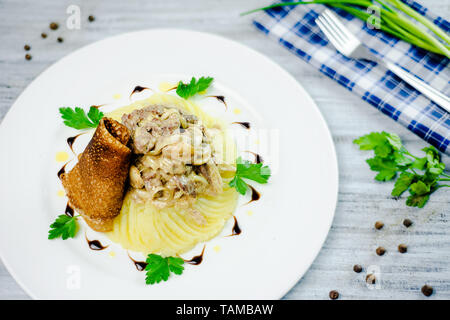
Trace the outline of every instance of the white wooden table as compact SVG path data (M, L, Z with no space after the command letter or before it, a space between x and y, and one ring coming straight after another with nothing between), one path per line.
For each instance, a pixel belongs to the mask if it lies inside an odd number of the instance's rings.
M450 299L450 214L448 205L449 191L442 189L432 196L431 202L422 210L405 207L404 200L396 201L390 197L391 183L376 183L364 160L370 154L359 151L351 142L354 138L369 132L384 130L400 134L409 149L417 150L426 145L422 140L315 70L254 28L249 17L239 17L240 12L266 4L270 1L254 0L178 0L174 1L160 0L101 1L59 0L1 0L0 8L0 120L26 86L45 69L60 58L85 45L112 35L141 29L169 27L184 28L215 33L243 43L270 57L293 75L313 97L327 121L336 145L340 171L339 200L334 221L326 242L315 262L299 283L286 295L285 299L328 299L329 290L339 290L341 299ZM26 295L0 262L0 299L28 299ZM65 28L66 10L71 3L81 7L82 23L80 30L69 30ZM364 267L372 266L379 269L377 289L369 289L365 283L365 271L358 274L352 271L353 264L360 264ZM450 13L450 0L426 0L427 7L445 17ZM424 297L419 289L426 283L432 285L436 292L429 298ZM23 45L31 44L32 61L26 61ZM402 255L396 250L399 243L408 244L408 252ZM56 31L48 31L48 24L53 21L59 22L60 28ZM385 247L388 252L383 256L376 256L375 249L379 246ZM409 229L401 225L404 218L409 218L415 222ZM374 230L374 223L378 220L384 221L385 227L381 230ZM95 15L96 21L88 24L86 17L91 14ZM44 41L39 35L45 31L49 36ZM58 36L65 38L63 44L56 41ZM443 159L449 164L448 156Z

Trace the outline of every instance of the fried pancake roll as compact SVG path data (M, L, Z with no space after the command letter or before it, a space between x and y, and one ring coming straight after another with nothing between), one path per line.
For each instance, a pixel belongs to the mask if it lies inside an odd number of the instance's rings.
M112 230L113 220L120 212L122 205L131 159L132 151L127 145L130 138L130 134L127 128L115 120L106 117L101 119L96 131L88 145L79 158L78 162L71 171L62 175L61 179L71 206L80 213L90 227L96 231L103 232Z

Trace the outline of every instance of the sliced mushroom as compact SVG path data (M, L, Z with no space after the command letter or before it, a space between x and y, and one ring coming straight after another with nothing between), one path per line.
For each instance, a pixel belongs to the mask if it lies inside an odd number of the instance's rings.
M140 189L144 187L144 182L141 176L141 174L139 170L136 166L132 165L130 168L129 172L130 182L131 186L137 189Z

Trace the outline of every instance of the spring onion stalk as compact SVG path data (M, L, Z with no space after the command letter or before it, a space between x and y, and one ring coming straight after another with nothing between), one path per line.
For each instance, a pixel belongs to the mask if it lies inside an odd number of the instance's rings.
M434 33L439 37L446 42L447 45L450 45L450 38L442 29L438 27L431 21L427 19L419 13L407 5L402 2L398 0L390 0L390 2L400 10L412 18L421 23Z
M300 1L279 3L245 12L240 15L252 14L257 11L271 9L277 7L288 6L292 6L304 4L324 4L344 10L349 13L366 22L371 15L366 10L377 2L379 5L381 22L380 26L381 30L409 43L434 53L440 54L450 58L450 38L447 33L425 17L410 7L399 0L312 0L310 1Z
M411 34L394 23L393 23L389 20L387 20L383 19L386 25L390 26L393 29L402 35L398 36L392 32L388 31L385 31L392 34L398 38L410 43L413 41L415 42L415 45L431 52L432 52L440 54L442 52L429 44L417 38L411 38Z
M419 38L433 46L439 48L445 56L450 57L450 53L446 47L438 40L421 27L421 26L411 22L408 18L401 16L403 15L392 13L385 10L382 14L386 20L389 20L395 23ZM423 16L422 19L426 19ZM411 43L414 44L416 43Z
M245 12L241 13L241 16L253 13L259 11L261 11L284 6L292 6L304 4L330 4L330 5L334 3L343 3L362 6L368 7L369 6L373 4L370 1L366 0L313 0L311 1L303 1L287 2L279 3L260 8L255 9Z
M410 43L414 42L418 46L428 51L440 54L442 50L437 50L436 48L425 42L417 38L411 38L411 34L394 23L389 20L381 19L385 23L380 26L382 31L389 33L393 35L398 38ZM341 4L333 4L332 6L343 10L366 22L370 16L370 14L352 7L340 5Z
M343 10L347 12L364 21L367 21L370 16L370 14L365 11L362 11L350 6L348 6L337 4L333 4L332 6ZM403 35L397 31L386 24L383 24L380 26L383 31L390 33L399 38L403 38Z

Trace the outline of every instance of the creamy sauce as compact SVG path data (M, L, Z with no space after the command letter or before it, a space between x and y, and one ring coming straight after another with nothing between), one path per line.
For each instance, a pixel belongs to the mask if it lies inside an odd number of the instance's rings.
M65 195L65 191L63 189L59 189L61 190L58 190L57 195L59 197L64 197Z
M122 96L120 93L116 93L118 94L115 94L112 96L114 100L119 100L123 97Z
M55 160L58 162L66 162L69 158L69 154L67 152L63 151L58 151L60 152L57 152L55 156Z
M218 245L217 245L213 247L213 250L217 253L219 253L221 251L221 247Z
M167 92L173 90L177 88L177 85L172 83L166 82L161 82L158 87L159 91L163 92Z
M234 108L233 111L233 113L237 115L241 114L241 109L237 108Z
M253 215L253 211L252 210L248 210L247 213L248 216L252 216Z

